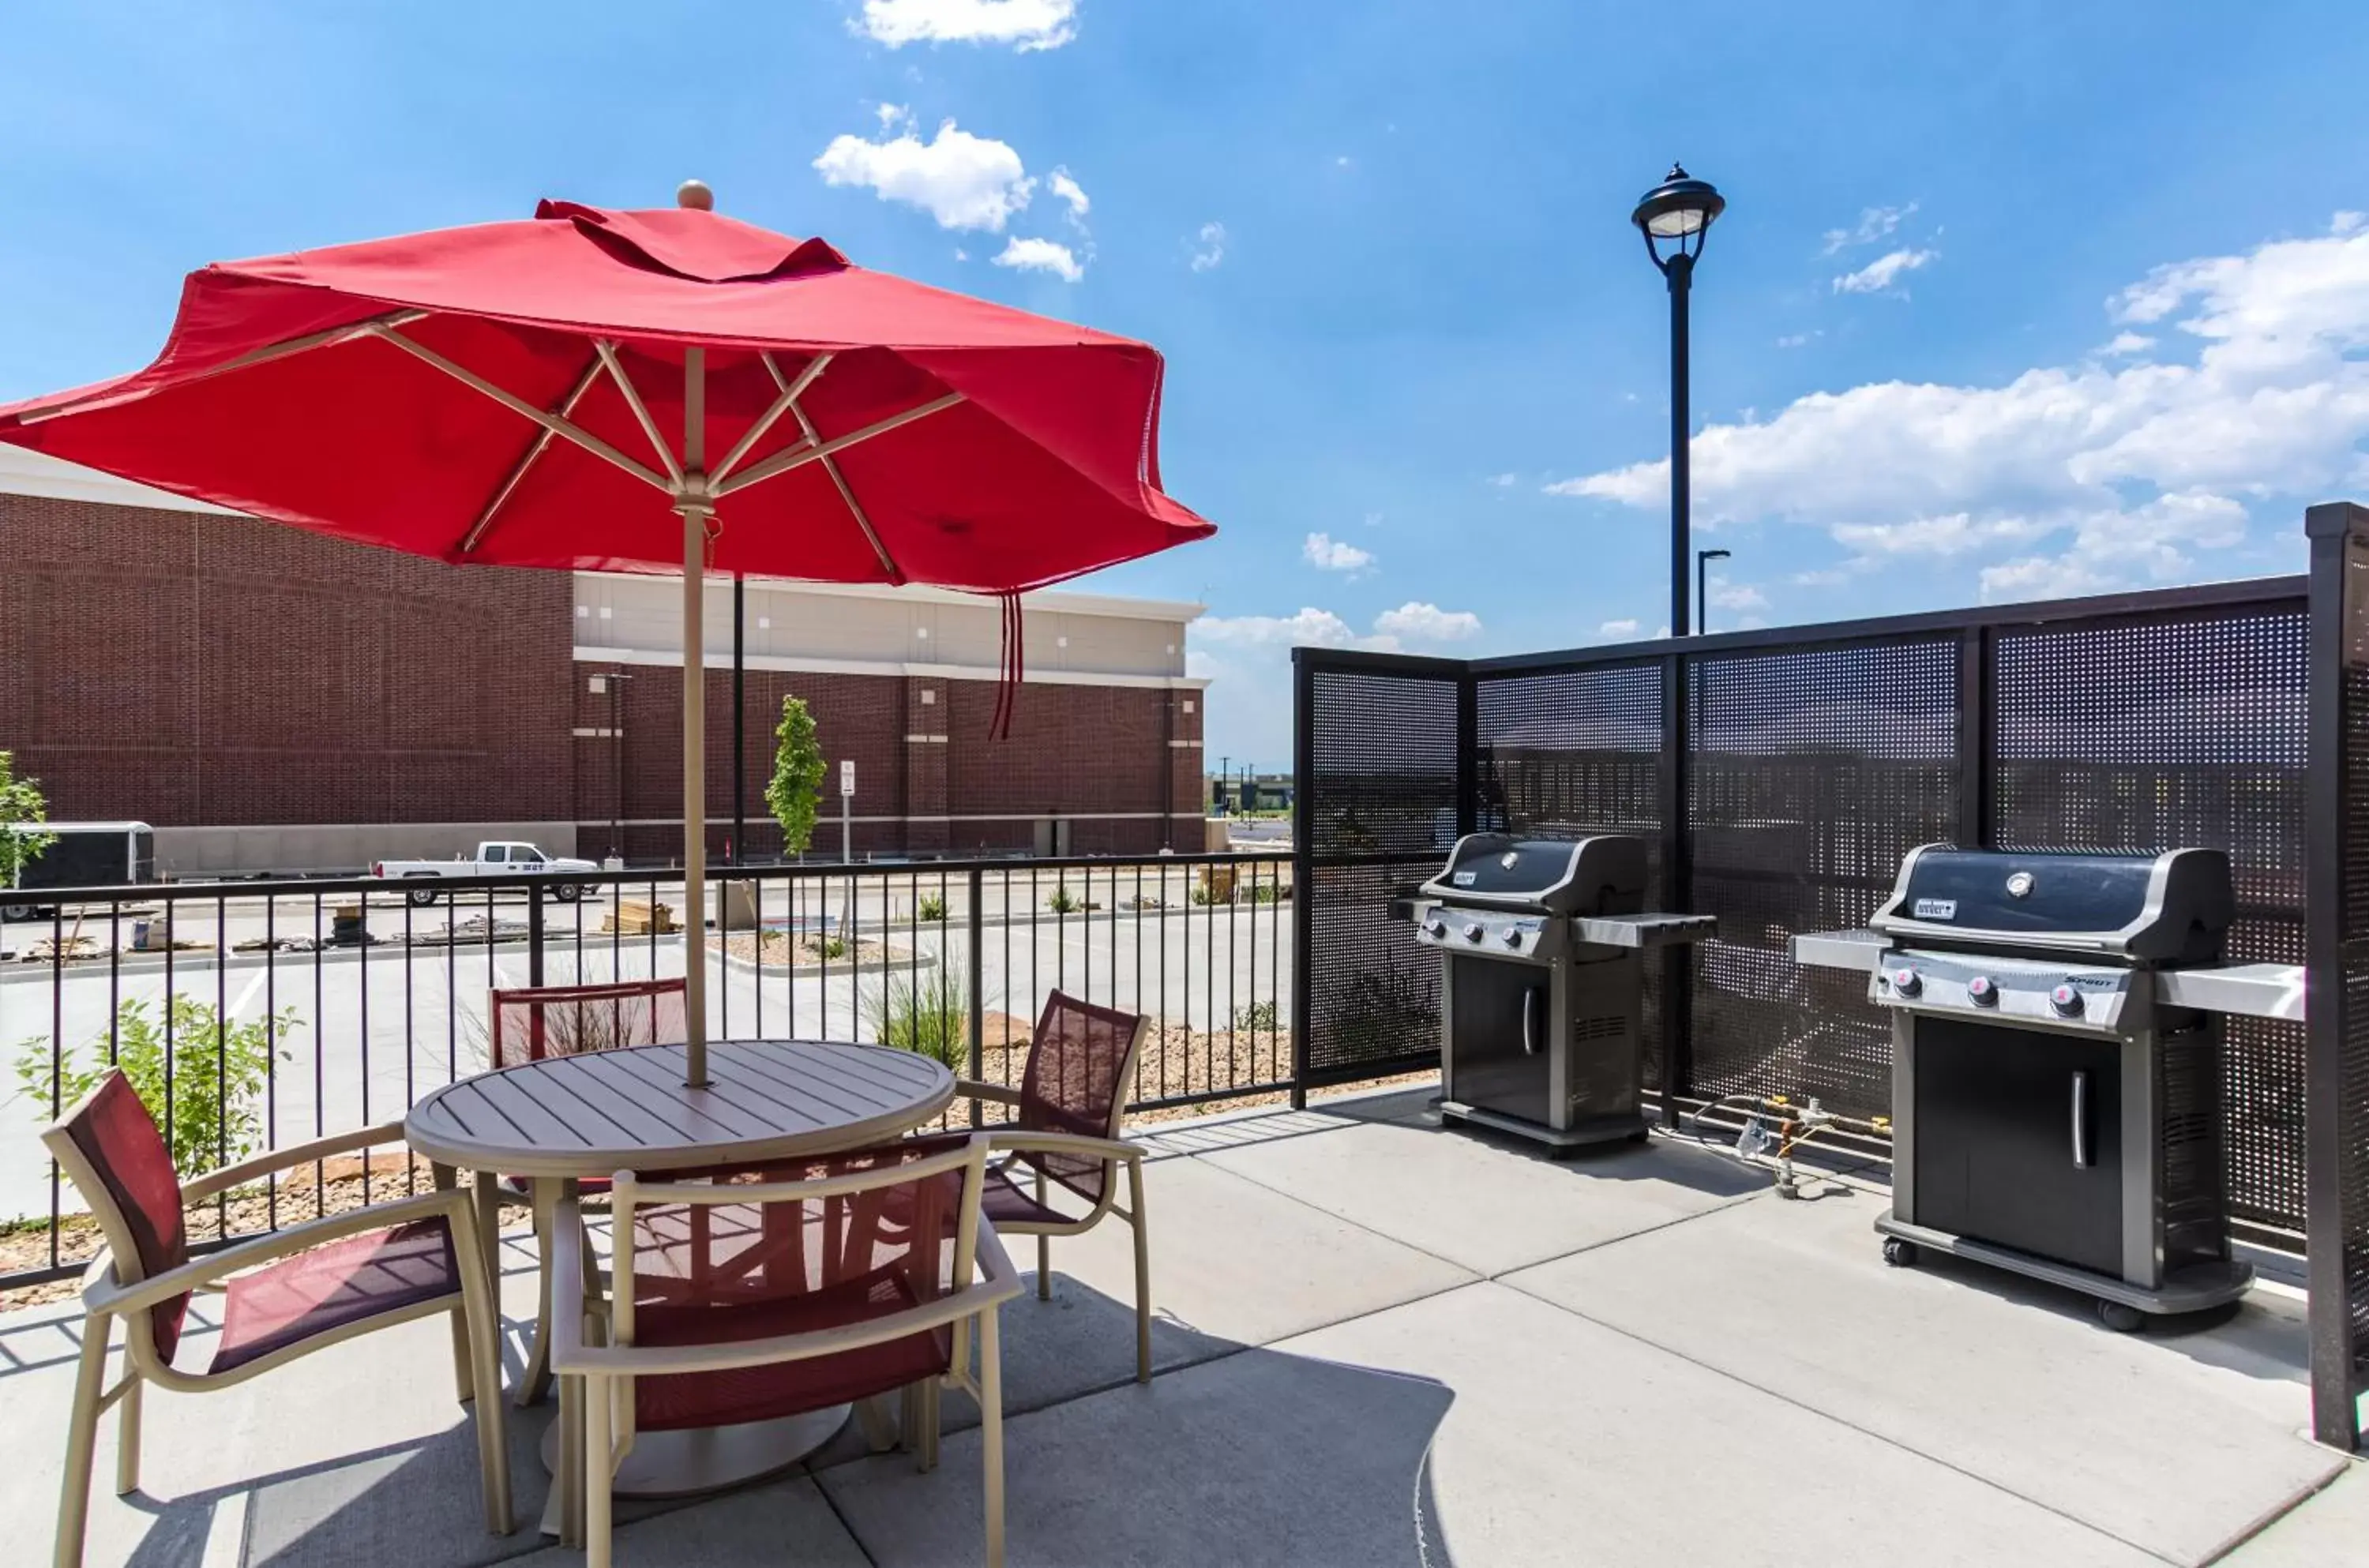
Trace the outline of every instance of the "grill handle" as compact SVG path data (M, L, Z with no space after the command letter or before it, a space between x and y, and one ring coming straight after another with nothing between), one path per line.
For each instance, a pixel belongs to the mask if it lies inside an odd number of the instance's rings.
M1525 990L1522 1012L1522 1044L1525 1055L1537 1056L1543 1048L1545 993L1542 989L1534 987Z
M2090 1073L2086 1070L2076 1070L2071 1075L2071 1150L2074 1166L2089 1169L2094 1162L2089 1134L2089 1087Z

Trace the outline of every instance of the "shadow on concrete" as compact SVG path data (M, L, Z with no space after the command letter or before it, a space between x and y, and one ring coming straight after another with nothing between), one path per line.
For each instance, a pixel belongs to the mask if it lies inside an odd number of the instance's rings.
M1194 1337L1207 1358L1137 1385L1127 1366L1118 1380L1050 1401L1016 1390L1007 1405L1005 1480L1012 1562L1097 1568L1185 1563L1288 1563L1312 1568L1447 1568L1453 1561L1436 1500L1430 1465L1433 1442L1456 1394L1435 1379ZM976 1412L949 1397L940 1468L921 1475L905 1454L818 1456L816 1477L872 1561L884 1568L971 1561L978 1554L981 1497ZM1084 1320L1132 1320L1130 1308L1063 1280ZM1006 1307L1007 1343L1029 1336L1030 1297ZM1007 1358L1015 1379L1031 1379L1032 1351Z

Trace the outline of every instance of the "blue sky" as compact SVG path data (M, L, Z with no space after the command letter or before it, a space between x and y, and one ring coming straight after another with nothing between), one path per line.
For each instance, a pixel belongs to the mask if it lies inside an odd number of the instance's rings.
M480 4L17 7L0 60L11 137L0 166L0 398L75 383L143 363L163 337L179 274L208 260L525 213L545 194L611 205L658 205L694 173L739 217L832 240L861 262L1153 340L1171 359L1163 452L1169 488L1220 525L1219 538L1082 585L1207 601L1194 665L1211 676L1209 751L1280 766L1289 751L1286 650L1294 639L1463 652L1517 651L1653 634L1665 620L1666 301L1625 214L1675 156L1728 194L1695 294L1698 541L1734 550L1711 611L1715 629L2295 569L2306 501L2369 492L2369 141L2358 128L2369 8L2349 4L1581 5L1566 1L782 0L765 5Z

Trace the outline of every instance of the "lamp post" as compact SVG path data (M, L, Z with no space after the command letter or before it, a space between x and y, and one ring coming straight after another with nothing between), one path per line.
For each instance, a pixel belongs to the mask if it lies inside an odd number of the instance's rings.
M1725 549L1705 549L1696 551L1696 589L1695 629L1698 635L1707 632L1707 563L1713 559L1726 560L1732 557L1732 551Z
M1666 280L1671 302L1671 501L1672 507L1671 629L1681 636L1689 624L1687 578L1689 546L1688 296L1692 271L1710 227L1724 210L1724 200L1710 183L1690 177L1681 166L1674 164L1665 180L1641 200L1631 215L1644 239L1650 258Z

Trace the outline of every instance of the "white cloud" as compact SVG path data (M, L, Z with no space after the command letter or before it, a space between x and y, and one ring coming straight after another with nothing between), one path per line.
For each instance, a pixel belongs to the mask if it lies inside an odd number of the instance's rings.
M1375 618L1375 633L1412 642L1434 643L1468 640L1480 635L1482 629L1481 619L1471 612L1446 612L1430 602L1410 601L1394 610L1383 612Z
M1078 0L864 0L860 17L851 25L861 34L895 49L917 42L959 42L1012 44L1023 52L1058 48L1075 38Z
M1027 207L1035 188L1017 152L1007 143L962 132L948 119L926 143L909 127L893 138L873 143L850 133L836 137L812 164L830 187L871 187L881 200L899 201L929 212L943 228L1002 231L1010 217Z
M1864 209L1857 224L1849 229L1837 228L1825 232L1822 254L1830 256L1848 247L1873 243L1891 235L1906 219L1917 211L1918 203L1912 201L1901 207L1872 207Z
M1223 223L1214 221L1204 223L1198 230L1190 260L1191 270L1197 272L1212 270L1223 262L1228 234Z
M1505 472L1490 476L1486 483L1497 487L1507 488L1515 486L1519 481L1518 474L1512 472Z
M1888 252L1859 269L1835 277L1831 282L1835 292L1876 293L1891 289L1902 274L1924 267L1938 258L1939 252L1931 249L1902 248Z
M1792 585L1803 587L1827 587L1837 586L1848 580L1852 575L1849 571L1837 568L1821 568L1796 572L1788 579Z
M1084 267L1069 246L1045 238L1013 236L1008 241L1003 250L991 259L992 265L1011 269L1053 272L1070 284L1080 281L1084 274Z
M1806 332L1779 336L1775 340L1775 346L1783 349L1792 349L1802 347L1814 339L1824 336L1823 329L1815 329Z
M2369 229L2339 225L2321 236L2268 242L2246 252L2160 267L2109 302L2119 325L2164 324L2194 346L2193 362L2098 361L2031 368L2001 385L1886 382L1804 396L1768 418L1707 426L1692 444L1693 496L1700 522L1783 521L1821 530L1848 552L1844 571L1882 562L1960 561L1989 599L2179 580L2206 569L2199 555L2244 543L2247 501L2331 492L2369 483ZM1589 474L1547 488L1656 511L1667 505L1667 464L1665 460ZM2224 570L2260 570L2250 561L2224 563Z
M1733 610L1764 610L1769 607L1769 601L1758 586L1745 584L1731 584L1714 581L1711 586L1708 597L1711 607Z
M1370 567L1376 559L1371 553L1345 542L1335 542L1327 532L1312 532L1306 536L1303 546L1303 557L1310 564L1322 570L1356 573Z
M883 102L876 107L876 114L883 130L890 129L910 119L910 109L907 106Z
M1379 527L1385 520L1384 514L1378 511L1369 511L1364 514L1361 520L1364 526L1369 528Z
M1640 629L1640 623L1635 617L1604 621L1597 629L1599 636L1619 638L1634 636Z
M2154 338L2132 331L2124 331L2118 334L2100 350L2103 355L2118 357L2135 355L2152 349L2157 341Z
M1399 645L1394 635L1360 636L1337 613L1318 608L1305 607L1291 617L1249 615L1230 617L1204 616L1191 624L1192 635L1232 647L1285 647L1299 646L1397 651Z
M1052 195L1065 201L1070 207L1070 218L1072 223L1082 224L1091 207L1091 201L1086 193L1064 167L1056 167L1046 181Z

